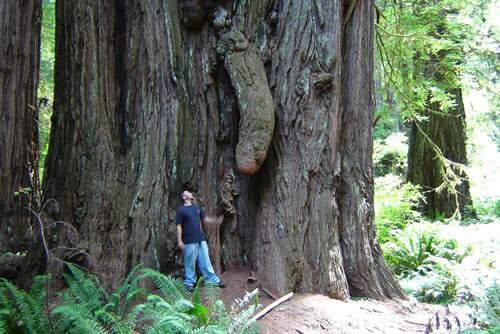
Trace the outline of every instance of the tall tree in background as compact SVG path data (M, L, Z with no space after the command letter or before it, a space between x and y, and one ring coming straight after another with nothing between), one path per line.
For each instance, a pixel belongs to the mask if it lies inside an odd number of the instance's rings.
M30 241L31 221L31 214L27 209L33 205L39 190L38 171L38 110L37 95L39 62L41 15L41 0L2 0L0 4L0 251L9 251L16 252L24 249Z
M450 217L459 211L463 215L465 211L465 207L472 204L469 188L469 183L464 168L467 163L466 142L466 129L465 114L458 65L464 62L464 53L459 38L449 25L449 15L453 14L452 9L442 8L433 3L427 5L427 10L417 14L417 19L427 25L428 33L436 46L426 55L418 54L415 59L417 70L415 74L415 79L427 80L432 83L427 88L424 113L426 120L415 119L413 123L409 143L408 160L408 181L422 186L425 192L424 212L433 218L442 215Z
M461 66L464 62L463 42L465 38L464 29L457 29L456 14L463 3L450 1L430 2L422 1L418 2L396 1L383 8L379 28L378 45L381 61L388 83L398 94L403 117L411 123L411 130L408 155L408 181L421 186L425 195L423 210L428 216L435 217L440 216L449 217L458 212L464 215L466 206L472 204L469 188L469 184L465 171L467 161L465 132L466 128L465 116L460 79Z
M212 248L220 247L222 267L250 264L264 283L280 293L290 290L323 292L338 298L359 295L376 298L401 297L402 292L384 262L375 238L373 219L373 180L371 160L373 109L372 93L373 57L373 3L369 1L239 1L229 2L203 1L117 0L112 2L86 1L56 3L56 31L55 108L44 185L44 198L55 198L61 206L57 218L71 222L77 227L81 240L79 246L87 250L111 285L139 262L168 271L177 264L178 254L175 249L174 211L180 203L178 195L183 188L194 190L208 213L223 217L220 245L212 244Z

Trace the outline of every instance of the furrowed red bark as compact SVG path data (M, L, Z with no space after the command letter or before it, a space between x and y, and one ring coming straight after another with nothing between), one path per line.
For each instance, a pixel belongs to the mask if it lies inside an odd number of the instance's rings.
M24 1L10 0L2 0L0 4L0 190L0 252L8 251L13 252L24 251L32 240L31 225L32 217L27 208L35 207L39 195L38 162L38 110L37 93L39 73L41 14L41 0L28 0Z
M374 237L371 153L373 110L371 99L373 2L359 0L346 27L342 24L346 4L340 1L260 1L227 3L191 1L180 4L172 0L116 0L113 4L84 1L72 6L59 2L56 74L56 106L51 146L47 160L46 195L57 198L61 206L59 218L75 222L82 236L85 246L108 279L114 283L138 262L167 271L179 270L179 254L175 249L174 211L180 204L178 194L184 188L192 190L207 213L221 217L209 232L212 255L217 257L219 249L222 269L237 265L251 265L264 285L282 294L290 290L322 292L336 298L348 298L352 293L378 298L401 296L400 290L385 266ZM247 48L238 48L232 55L217 53L217 46L227 46L226 36L237 36ZM251 174L239 164L242 139L253 149L242 151L253 159ZM258 72L252 81L245 75L254 71ZM265 131L255 140L263 126Z

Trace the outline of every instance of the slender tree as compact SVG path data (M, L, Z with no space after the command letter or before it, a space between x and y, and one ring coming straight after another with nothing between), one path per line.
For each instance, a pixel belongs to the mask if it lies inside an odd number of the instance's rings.
M2 0L0 4L0 191L0 251L6 251L17 252L25 249L31 238L31 213L26 209L34 206L39 190L38 167L38 109L37 94L40 51L41 0Z
M81 244L96 261L99 271L113 283L139 262L167 270L176 264L174 215L182 188L193 190L208 213L221 217L211 234L220 226L220 238L211 236L224 268L236 265L251 265L265 285L281 293L289 290L322 292L338 298L360 295L377 298L402 297L402 291L385 265L375 238L373 219L373 180L371 158L373 111L372 95L373 57L373 1L236 1L232 2L155 0L89 1L58 1L57 6L55 105L51 140L46 167L45 197L56 198L60 205L58 218L74 223L80 232Z

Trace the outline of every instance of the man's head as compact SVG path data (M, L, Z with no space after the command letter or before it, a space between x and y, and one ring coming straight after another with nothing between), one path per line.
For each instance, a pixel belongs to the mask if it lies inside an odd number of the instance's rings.
M184 190L181 194L181 198L183 202L183 203L192 202L194 199L194 197L192 193L187 190Z

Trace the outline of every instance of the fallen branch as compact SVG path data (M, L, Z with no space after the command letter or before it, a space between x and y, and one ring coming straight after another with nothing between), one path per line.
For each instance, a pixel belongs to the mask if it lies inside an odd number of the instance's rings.
M260 287L262 290L264 292L270 297L274 300L278 300L279 298L277 297L267 289L263 286L261 285Z
M403 320L408 323L418 325L425 326L428 324L416 322L407 320Z
M290 293L280 298L271 304L266 307L258 313L252 317L253 318L249 321L252 322L258 320L262 318L268 313L276 307L292 298L293 294L293 292Z

